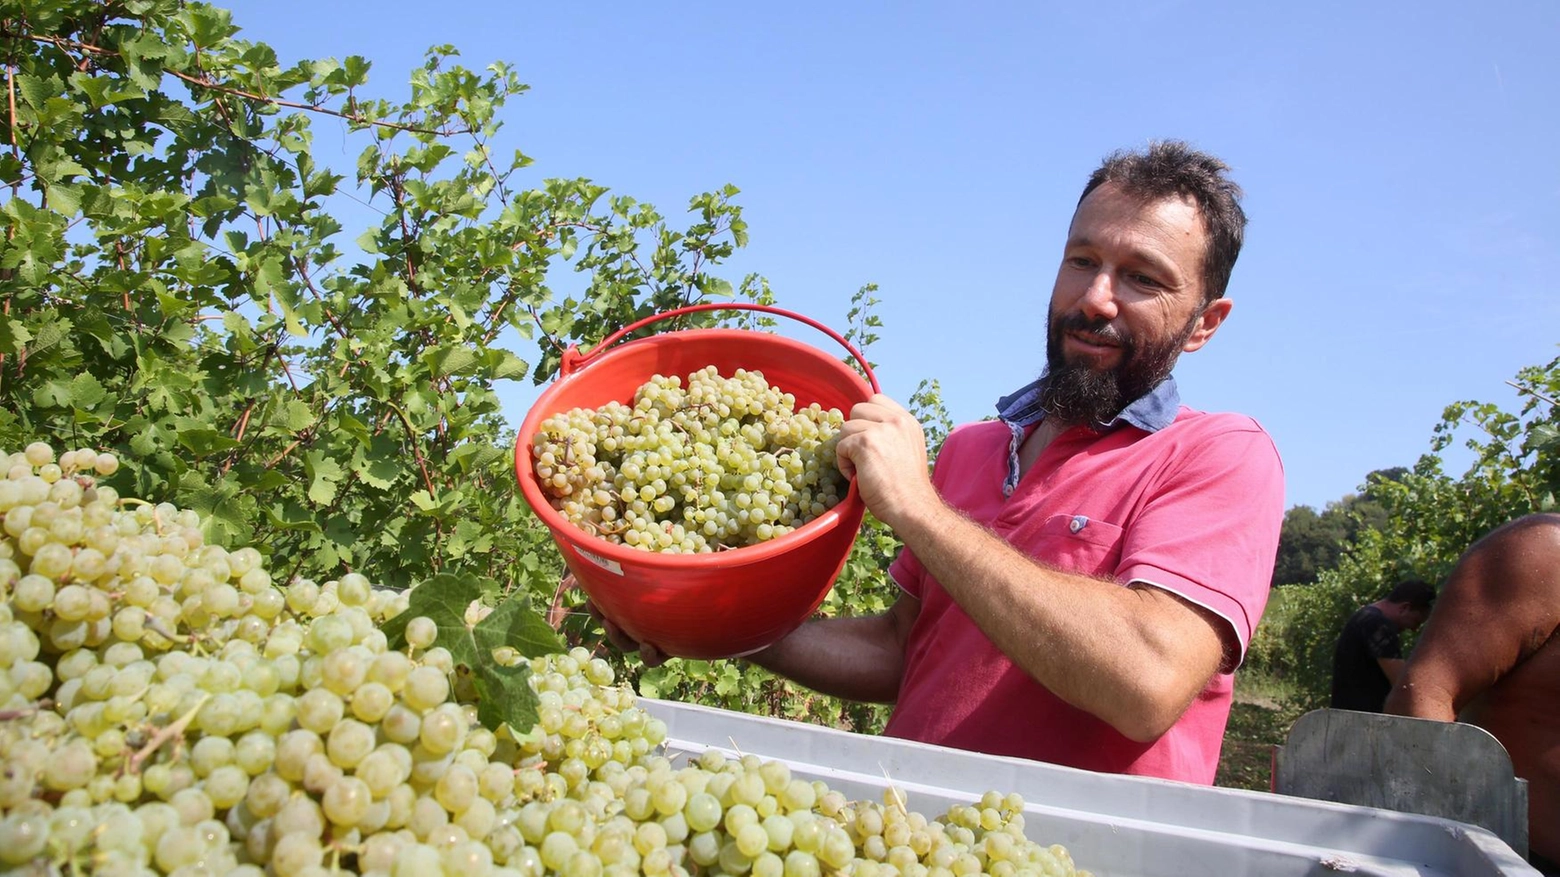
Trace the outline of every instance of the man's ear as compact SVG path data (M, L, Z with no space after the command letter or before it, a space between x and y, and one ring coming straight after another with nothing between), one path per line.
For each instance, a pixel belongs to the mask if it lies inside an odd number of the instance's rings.
M1228 316L1233 306L1233 301L1222 297L1206 305L1197 319L1193 330L1182 347L1182 352L1192 352L1201 348L1214 334Z

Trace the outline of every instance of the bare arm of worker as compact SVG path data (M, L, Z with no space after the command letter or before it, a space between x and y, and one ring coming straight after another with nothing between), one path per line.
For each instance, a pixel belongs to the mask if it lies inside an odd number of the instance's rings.
M839 459L842 471L853 476L870 510L904 540L927 570L1001 651L1042 685L1072 705L1097 716L1131 739L1149 742L1169 729L1216 673L1224 660L1223 619L1169 592L1151 587L1124 587L1114 581L1073 574L1042 565L945 504L928 478L924 435L913 415L884 395L854 407L840 434Z
M1434 611L1385 707L1387 712L1452 722L1468 703L1541 647L1560 623L1560 516L1544 515L1520 519L1496 529L1467 550L1438 596Z
M896 700L903 669L904 642L919 610L919 601L903 593L887 612L877 616L821 619L808 622L777 643L746 658L752 662L821 693L857 701L891 703ZM602 624L609 640L622 652L638 652L647 666L658 666L671 657L652 644L636 642L589 603L591 614Z
M1383 673L1391 684L1396 685L1406 663L1405 659L1397 658L1377 658L1378 663Z
M871 617L822 619L809 622L773 646L748 657L755 663L821 693L857 701L888 703L896 702L903 671L905 641L919 611L920 601L902 593L886 613Z

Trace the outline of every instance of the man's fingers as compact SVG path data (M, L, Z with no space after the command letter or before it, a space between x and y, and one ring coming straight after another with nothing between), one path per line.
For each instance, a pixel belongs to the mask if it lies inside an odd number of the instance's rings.
M847 420L847 424L852 420L875 421L883 421L893 417L898 407L891 398L883 394L875 394L868 401L856 403L851 409Z
M644 643L640 643L638 651L641 659L647 667L653 668L665 663L669 656L666 655L652 645Z
M635 640L609 619L605 617L594 603L587 600L585 606L590 615L602 626L610 643L621 652L628 653L637 652L647 667L655 667L664 663L670 657L652 644L639 642Z

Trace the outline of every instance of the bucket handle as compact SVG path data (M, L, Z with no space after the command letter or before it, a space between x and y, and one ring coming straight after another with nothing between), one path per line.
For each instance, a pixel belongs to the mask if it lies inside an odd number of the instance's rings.
M651 323L690 313L713 310L752 310L789 318L807 325L825 334L846 349L865 373L874 393L880 393L881 389L870 365L853 345L837 332L823 324L800 314L772 306L752 303L731 302L727 303L704 303L687 306L649 316L616 331L586 353L581 354L573 344L564 351L560 363L560 374L566 376L586 366L592 359L601 354L625 336Z

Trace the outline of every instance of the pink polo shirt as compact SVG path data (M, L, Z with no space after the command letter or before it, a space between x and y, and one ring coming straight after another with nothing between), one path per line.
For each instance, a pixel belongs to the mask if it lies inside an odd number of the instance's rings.
M1154 776L1207 784L1213 781L1231 700L1234 666L1242 659L1267 599L1283 513L1283 470L1273 442L1255 421L1242 415L1205 413L1181 406L1172 424L1153 433L1125 424L1103 434L1077 427L1054 439L1008 497L1002 495L1011 435L1006 423L990 421L961 426L949 436L938 457L933 481L947 502L1035 558L1065 570L1163 588L1216 613L1227 623L1227 642L1238 658L1216 675L1171 730L1149 743L1132 742L1101 720L1062 701L1017 667L993 645L906 548L889 570L893 581L922 604L906 645L904 676L886 734L913 740L1100 771Z

